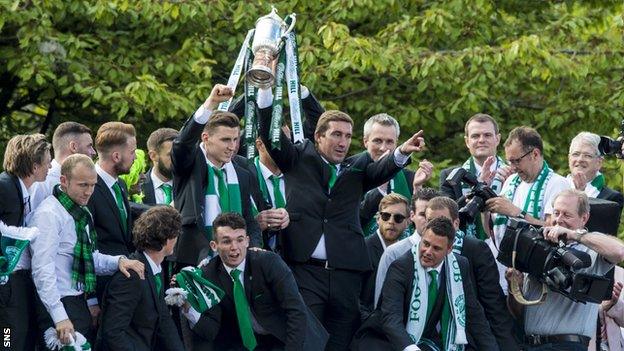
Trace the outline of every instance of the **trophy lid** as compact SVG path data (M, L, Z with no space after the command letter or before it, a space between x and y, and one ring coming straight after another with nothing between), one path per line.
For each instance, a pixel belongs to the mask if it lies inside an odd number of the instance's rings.
M277 9L273 6L272 5L272 10L269 14L259 18L256 22L256 24L263 20L271 20L281 24L284 22L282 18L277 14Z

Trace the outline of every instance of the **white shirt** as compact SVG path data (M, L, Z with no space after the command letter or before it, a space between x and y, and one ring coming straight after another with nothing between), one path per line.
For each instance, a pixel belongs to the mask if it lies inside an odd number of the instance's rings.
M45 181L41 182L35 182L31 188L31 204L33 209L36 209L38 205L50 195L52 195L53 190L54 186L60 183L61 169L61 165L54 158L51 162L51 166L46 177Z
M115 192L113 189L113 187L118 180L118 179L109 174L100 167L99 164L96 164L95 167L97 173L103 180L109 189L109 190L111 194L116 201L117 198Z
M379 228L378 230L377 228L376 233L380 240L383 250L384 251L385 251L387 247L383 237L381 234Z
M154 188L155 200L157 204L165 204L165 193L162 187L160 187L164 184L169 184L173 189L173 181L171 180L164 182L157 176L154 174L153 169L151 173L150 171L150 177ZM172 196L173 198L173 193Z
M420 241L420 236L416 230L412 235L397 242L387 247L384 251L380 259L375 282L375 287L374 302L376 308L385 279L390 265L399 257L407 252Z
M24 206L23 215L25 226L28 224L32 215L31 206L32 204L30 200L31 198L29 190L25 185L23 181L18 176L18 181L20 185L22 193L22 203ZM25 249L22 253L15 267L14 271L27 269L31 269L31 254L30 249ZM30 242L36 240L37 236L35 236ZM32 184L31 187L32 190Z
M278 175L274 175L262 162L257 162L260 166L260 170L265 182L267 189L268 194L271 200L273 207L275 207L274 189L272 180L270 178L271 176L275 177L279 177L279 186L281 193L285 201L285 184L283 174Z
M438 266L434 267L429 267L425 269L426 273L426 276L427 286L429 285L431 281L431 277L429 274L429 272L434 270L438 272L437 279L438 280L439 280L442 264L443 266L444 261L442 261ZM411 344L413 345L409 345L402 350L404 351L416 351L421 349L415 344ZM438 322L437 329L439 332L440 328L440 322ZM414 259L418 259L416 256ZM438 281L438 285L439 287L439 283Z
M71 216L54 196L48 196L34 212L30 225L39 228L40 235L29 244L33 253L32 264L32 276L39 295L44 305L55 323L68 318L66 311L61 302L61 298L67 296L76 296L82 294L83 289L73 289L71 276L74 257L73 253L77 238L74 220ZM110 275L117 271L119 259L124 256L111 256L94 251L93 256L94 268L96 275ZM97 304L97 300L91 299L88 304Z
M145 256L152 271L153 275L155 275L159 274L162 270L162 269L161 265L156 264L152 259L146 252L142 252L143 255Z

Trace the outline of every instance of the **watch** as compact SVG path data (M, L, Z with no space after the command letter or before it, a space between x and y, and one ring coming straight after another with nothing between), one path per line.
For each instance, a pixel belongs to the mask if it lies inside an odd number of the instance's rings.
M580 243L581 240L583 236L587 234L589 232L585 229L578 229L574 231L575 233L575 241Z
M524 210L523 209L520 213L520 214L517 215L516 218L525 219L525 218L527 214L528 213Z

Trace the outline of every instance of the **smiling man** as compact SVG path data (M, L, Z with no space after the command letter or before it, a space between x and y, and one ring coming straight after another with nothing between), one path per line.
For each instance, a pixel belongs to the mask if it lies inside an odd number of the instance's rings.
M200 314L191 307L185 314L190 322L193 333L193 350L293 350L323 350L327 338L326 333L305 305L299 293L292 273L278 255L272 252L260 250L249 250L249 238L247 234L245 220L237 213L222 213L212 222L213 238L210 243L211 247L219 255L201 268L202 276L223 290L224 295L217 305Z
M619 204L620 208L624 207L624 196L619 192L607 187L604 175L600 172L603 162L603 158L600 154L598 148L600 137L593 133L585 132L581 132L574 137L571 142L568 157L568 162L570 173L567 177L570 186L585 193L589 197L603 199L615 202Z
M234 113L215 111L219 103L228 100L233 94L231 89L217 83L207 99L184 125L179 135L173 142L171 155L173 173L174 205L181 212L183 228L174 255L179 268L186 265L195 265L207 256L212 255L209 244L212 236L211 222L222 212L237 212L245 218L252 246L261 246L260 228L251 211L250 195L252 174L231 162L239 141L239 120Z

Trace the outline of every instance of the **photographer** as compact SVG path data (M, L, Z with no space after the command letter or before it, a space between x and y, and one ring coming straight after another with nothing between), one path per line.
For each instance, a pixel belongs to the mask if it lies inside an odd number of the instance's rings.
M542 304L521 306L510 293L508 297L508 302L513 314L520 316L524 311L524 325L526 336L527 350L586 350L592 335L596 332L596 317L600 305L593 303L582 303L576 302L550 289ZM587 253L592 261L588 268L579 269L574 272L603 275L618 262L624 260L624 243L614 237L598 233L589 233L583 228L589 217L589 204L587 195L577 190L567 189L558 194L553 201L552 226L544 227L544 238L555 243L561 240L567 243L566 248ZM523 275L519 271L509 268L506 274L507 279L524 280L522 292L527 300L534 300L541 295L542 283L532 276L522 279Z

